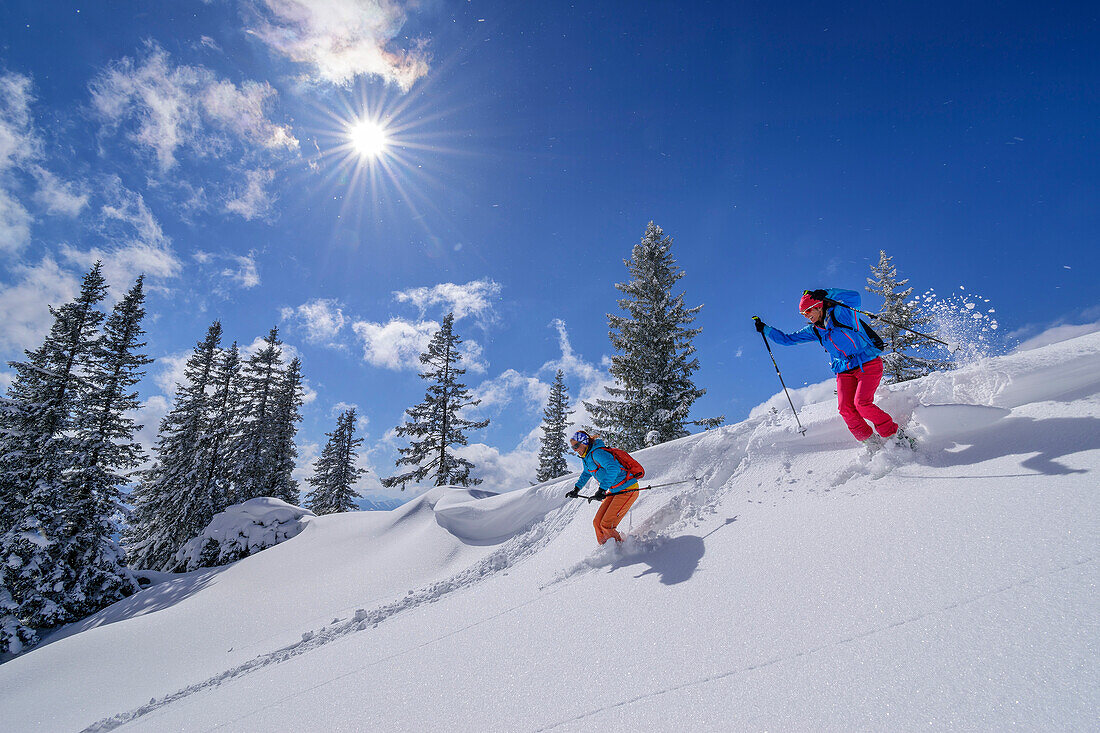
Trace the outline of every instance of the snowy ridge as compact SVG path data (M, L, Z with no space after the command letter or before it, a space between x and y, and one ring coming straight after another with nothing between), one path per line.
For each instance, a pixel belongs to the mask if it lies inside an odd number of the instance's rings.
M590 522L596 505L563 498L574 476L506 493L437 488L395 510L311 518L301 535L226 568L178 576L106 609L42 648L0 666L0 702L20 730L345 728L370 701L388 700L376 719L390 729L420 729L461 710L460 728L486 730L589 730L592 726L630 724L661 730L691 725L706 727L1088 727L1100 702L1100 611L1095 593L1100 527L1095 490L1100 461L1100 333L880 390L880 402L919 437L918 451L889 445L873 454L853 444L824 385L812 385L797 396L806 437L797 434L791 414L758 408L747 421L641 451L648 482L689 481L643 492L622 527L628 536L622 546L596 546ZM72 692L70 704L56 705L51 691L59 685ZM601 674L602 660L614 660L614 675Z

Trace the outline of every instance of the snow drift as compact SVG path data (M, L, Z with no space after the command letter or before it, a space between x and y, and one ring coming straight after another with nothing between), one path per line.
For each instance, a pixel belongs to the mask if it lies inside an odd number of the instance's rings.
M189 571L205 567L219 566L247 557L298 535L304 528L309 518L316 517L314 513L273 497L259 497L228 507L225 511L215 514L208 526L197 536L186 543L175 555L174 566Z
M852 443L825 384L799 391L804 438L788 413L758 409L747 421L638 452L651 484L689 478L687 483L643 492L624 524L624 545L596 547L591 522L595 505L563 498L574 477L511 491L437 488L395 510L310 518L299 536L227 567L175 576L60 632L50 643L0 666L0 708L12 730L197 730L327 729L586 730L630 726L645 730L732 729L1092 728L1100 705L1100 605L1096 591L1100 522L1096 494L1100 457L1100 334L1093 334L879 390L879 402L921 439L917 452L891 445L872 454Z

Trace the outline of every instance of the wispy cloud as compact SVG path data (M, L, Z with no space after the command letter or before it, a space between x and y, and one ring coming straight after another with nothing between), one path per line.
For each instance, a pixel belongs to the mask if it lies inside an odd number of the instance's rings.
M254 27L249 30L274 50L295 62L310 66L313 78L336 84L348 84L361 75L378 76L406 91L428 71L430 58L424 41L414 40L409 48L396 48L394 43L407 19L406 8L415 7L417 3L392 0L262 0L255 8L257 15Z
M192 254L192 259L202 267L210 271L209 276L212 280L212 292L222 297L228 297L230 287L240 289L250 289L261 284L256 250L252 250L243 255L228 253L215 253L199 250Z
M151 42L144 57L138 60L127 57L111 64L90 83L93 109L110 132L126 126L130 140L154 155L163 174L177 166L177 155L184 151L198 158L207 157L223 158L231 154L239 142L270 149L297 149L299 143L288 127L271 122L266 115L266 106L278 94L268 83L247 81L238 86L215 75L211 70L200 66L174 65L166 51Z
M34 131L30 105L33 101L31 78L19 74L6 73L0 75L0 173L36 158L40 155L42 142Z
M116 176L107 180L104 186L105 203L100 207L97 226L107 246L82 249L69 245L61 245L62 257L83 269L88 269L95 261L101 261L114 298L118 298L138 275L144 274L154 280L177 277L183 266L172 248L171 242L140 194L127 189Z
M501 285L486 278L462 284L450 283L441 283L429 288L423 287L394 292L394 298L399 302L406 302L416 305L422 316L429 308L439 306L444 313L450 312L454 314L456 322L472 315L482 326L490 324L498 318L493 306L502 289Z
M262 219L271 213L276 198L267 190L275 176L274 171L269 169L246 170L244 185L237 188L225 205L226 211L240 215L247 220Z
M4 183L0 182L0 253L13 254L18 254L29 244L31 227L33 220L32 216L22 204L3 187Z
M234 266L223 268L221 272L221 276L245 289L256 287L261 283L256 261L256 251L249 251L248 255L227 255L228 259L233 262Z
M32 171L40 186L35 193L35 199L45 210L49 215L61 215L74 217L80 214L89 203L90 196L89 192L79 185L59 179L55 174L37 165Z
M34 130L30 107L33 100L30 78L21 75L7 73L0 75L0 253L19 254L29 243L33 217L14 192L15 181L11 178L13 171L25 168L40 152L41 142Z
M31 201L50 215L77 216L88 204L89 194L80 187L63 180L43 166L44 144L39 130L35 124L32 107L34 100L31 78L19 74L0 73L0 253L19 254L30 244L32 227L35 222Z
M349 320L344 314L339 301L332 299L314 299L295 308L286 307L281 309L280 314L282 320L304 334L307 342L332 346L337 345L337 337Z
M298 154L299 143L289 126L270 120L269 111L277 99L277 91L267 82L245 81L237 84L219 77L207 67L175 64L168 53L152 42L138 58L125 57L108 65L89 85L94 113L101 123L103 140L120 134L142 153L154 158L160 183L191 188L191 206L212 202L224 211L250 220L267 217L275 200L270 188L275 176L272 164ZM181 160L195 163L217 161L224 164L224 176L205 176L200 189L181 179L178 172Z

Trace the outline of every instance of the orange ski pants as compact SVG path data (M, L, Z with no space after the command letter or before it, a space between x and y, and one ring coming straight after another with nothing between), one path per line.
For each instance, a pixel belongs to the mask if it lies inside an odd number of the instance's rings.
M622 542L622 537L616 528L639 495L636 490L629 493L621 493L612 494L602 501L593 521L598 542L602 545L609 539L614 538L617 542ZM629 489L637 489L637 482L627 487Z

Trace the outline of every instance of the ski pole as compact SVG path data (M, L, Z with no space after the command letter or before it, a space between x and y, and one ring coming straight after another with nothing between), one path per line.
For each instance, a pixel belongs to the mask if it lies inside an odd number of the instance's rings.
M616 492L615 494L620 494L631 493L685 483L697 480L693 478L691 479L687 479L642 487ZM586 499L590 499L598 498L594 495L591 496L579 494L575 498ZM609 493L604 497L608 496L612 496L613 494Z
M801 434L805 437L806 429L801 424L796 410L791 399L782 376L767 339L762 330L760 334L764 342L780 380L785 394L791 407L793 412ZM753 316L754 321L760 321L759 316Z
M879 320L893 326L910 332L950 348L950 344L935 337L901 325L879 315L844 304L826 297L823 302L834 305L839 305L861 314L866 315L874 320ZM803 293L808 294L812 292L808 290Z

